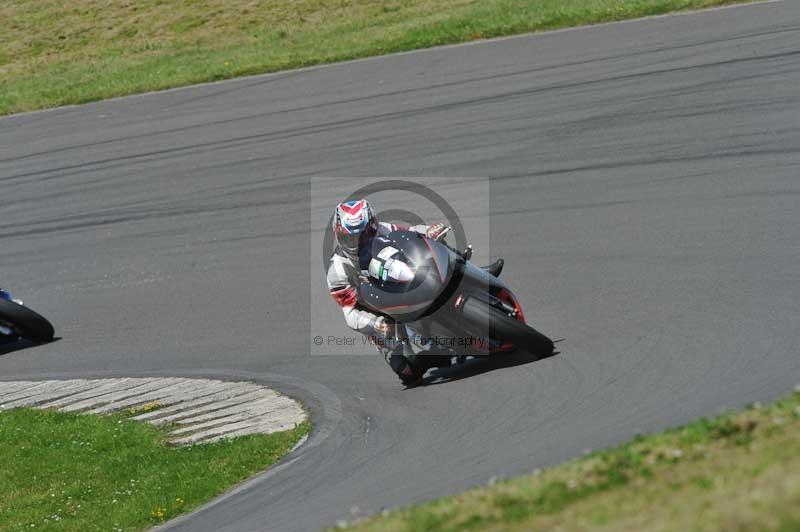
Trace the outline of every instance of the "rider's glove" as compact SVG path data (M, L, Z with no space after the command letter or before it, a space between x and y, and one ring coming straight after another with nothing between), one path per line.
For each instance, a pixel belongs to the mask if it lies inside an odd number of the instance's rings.
M441 241L444 237L451 229L451 228L442 223L436 223L429 226L426 233L427 238L438 241Z
M375 321L375 329L377 333L381 335L385 338L391 338L394 334L395 329L393 321L389 319L382 316L379 316Z

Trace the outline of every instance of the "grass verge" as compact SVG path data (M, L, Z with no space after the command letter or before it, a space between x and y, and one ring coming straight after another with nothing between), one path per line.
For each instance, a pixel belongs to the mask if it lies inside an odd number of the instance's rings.
M128 419L130 413L105 416L97 416L28 409L15 409L0 413L0 530L116 531L145 529L192 509L268 467L289 451L309 430L306 422L289 431L265 435L252 435L216 443L183 447L167 446L167 430Z
M741 0L383 0L196 0L120 0L6 0L0 3L0 115L246 75L512 34L618 20L745 1Z
M702 419L681 428L654 435L642 436L617 448L595 453L540 473L499 483L421 505L399 510L352 524L348 529L358 531L441 531L460 530L501 531L561 530L670 531L705 530L745 531L800 531L800 390L792 396L765 407L755 406L741 412L722 416L712 420Z

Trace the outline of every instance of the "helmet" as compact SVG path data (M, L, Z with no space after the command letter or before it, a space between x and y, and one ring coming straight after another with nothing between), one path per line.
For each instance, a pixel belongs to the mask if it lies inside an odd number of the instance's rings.
M351 201L347 201L337 205L333 219L333 228L337 243L347 252L353 254L357 253L360 239L371 237L377 231L378 223L369 203L365 199Z

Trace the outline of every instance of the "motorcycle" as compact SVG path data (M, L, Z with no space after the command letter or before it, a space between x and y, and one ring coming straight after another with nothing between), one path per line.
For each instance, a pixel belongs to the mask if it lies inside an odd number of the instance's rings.
M462 359L466 356L485 357L520 350L538 357L546 357L554 353L553 341L526 323L521 305L504 281L470 262L471 248L462 252L412 231L398 230L387 235L374 237L370 244L365 282L361 283L357 296L360 303L378 313L391 317L399 325L396 339L401 341L404 349L410 349L410 340L435 347L437 353L449 353Z
M21 338L37 343L50 342L54 336L54 328L48 320L32 310L24 306L22 301L13 299L7 290L0 288L0 339L11 341Z

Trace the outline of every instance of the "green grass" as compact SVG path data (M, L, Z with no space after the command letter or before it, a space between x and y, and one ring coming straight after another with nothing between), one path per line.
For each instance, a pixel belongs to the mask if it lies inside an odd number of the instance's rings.
M498 531L564 530L663 531L800 531L800 391L793 396L765 407L758 406L710 420L702 419L683 427L658 434L638 437L633 441L613 449L592 454L546 471L481 488L352 524L348 529L358 531L453 531L457 530Z
M742 0L384 0L118 0L6 0L0 3L0 115L233 77L524 32L595 23L726 4Z
M141 530L188 511L268 467L289 451L309 429L305 423L290 431L265 435L252 435L212 444L178 447L166 445L167 430L129 419L130 413L107 416L97 416L28 409L16 409L0 413L0 531L27 530L90 531Z

